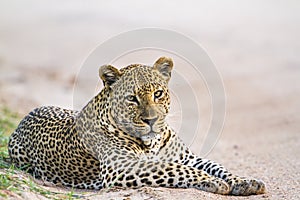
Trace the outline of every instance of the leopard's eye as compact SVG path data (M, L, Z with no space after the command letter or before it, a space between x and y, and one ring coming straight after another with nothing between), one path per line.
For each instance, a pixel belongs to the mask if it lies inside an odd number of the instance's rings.
M155 92L154 93L154 98L158 99L159 98L163 95L163 90L159 90Z
M132 95L128 95L127 97L126 95L126 100L130 101L131 102L137 103L138 105L138 98L137 100L136 96Z

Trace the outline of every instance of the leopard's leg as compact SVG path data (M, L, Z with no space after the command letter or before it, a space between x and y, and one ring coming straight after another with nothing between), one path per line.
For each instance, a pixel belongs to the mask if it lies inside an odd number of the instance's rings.
M230 194L237 195L243 195L262 194L266 192L266 188L264 182L260 180L254 179L243 178L238 176L236 176L229 172L225 167L220 164L213 161L207 159L203 159L194 154L177 136L173 136L168 142L166 149L182 149L181 151L175 152L171 152L173 158L169 160L195 168L199 170L203 170L210 175L220 178L224 180L229 184L230 188ZM169 157L171 156L166 156Z
M243 195L262 194L266 192L266 189L265 184L263 181L255 179L251 179L241 177L234 175L227 170L224 166L211 160L205 159L200 158L193 154L191 154L185 158L190 160L188 161L182 161L185 163L189 166L193 167L200 170L203 170L209 174L216 177L220 178L224 180L229 184L230 188L230 194L237 195Z
M241 177L234 175L228 171L225 167L220 164L210 160L206 159L197 158L193 164L192 166L198 169L204 170L205 171L209 174L216 177L220 178L224 180L229 184L230 188L230 194L237 195L243 195L262 194L266 192L266 190L265 184L263 181L255 179Z
M196 169L191 167L179 164L173 163L167 163L156 161L140 161L127 159L122 161L123 166L117 166L121 163L109 167L101 174L106 173L103 182L103 186L106 187L112 186L131 187L135 187L135 188L144 186L161 187L169 187L192 188L196 188L204 191L221 194L229 194L229 187L227 183L223 180L219 178L212 176L201 170Z

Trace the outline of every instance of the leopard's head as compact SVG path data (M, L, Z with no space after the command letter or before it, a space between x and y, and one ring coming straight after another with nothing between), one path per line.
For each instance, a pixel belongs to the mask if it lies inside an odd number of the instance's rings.
M168 83L170 79L173 66L173 62L170 58L162 57L155 62L153 66L149 66L137 64L126 67L119 70L111 65L102 66L99 70L99 74L109 92L109 98L108 98L110 109L110 114L118 128L125 132L146 142L156 137L157 139L163 131L166 124L165 120L170 108L170 94L168 88Z

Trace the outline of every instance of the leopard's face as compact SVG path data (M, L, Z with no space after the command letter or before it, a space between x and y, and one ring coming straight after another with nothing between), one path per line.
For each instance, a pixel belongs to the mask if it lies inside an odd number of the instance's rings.
M145 66L140 66L125 72L118 81L112 86L111 97L111 116L119 127L121 129L125 132L140 138L143 140L147 140L162 132L165 125L165 118L169 111L170 103L170 96L166 81L160 76L156 70L151 67Z
M113 71L109 70L110 72L106 78L112 78L113 73L118 73L118 76L114 82L108 85L108 82L103 81L110 89L109 99L108 99L110 107L110 115L115 122L119 129L146 142L156 137L157 139L163 131L166 124L165 120L170 108L170 94L168 88L168 83L170 76L170 74L173 64L169 58L162 57L152 66L135 65L124 68L118 71L114 67ZM106 71L108 69L106 65Z

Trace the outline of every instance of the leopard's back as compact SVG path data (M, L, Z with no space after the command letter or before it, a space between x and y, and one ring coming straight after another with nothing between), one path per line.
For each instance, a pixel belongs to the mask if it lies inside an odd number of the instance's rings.
M74 125L76 122L76 117L79 112L52 106L46 106L44 107L36 108L25 117L11 136L8 147L10 156L14 164L21 169L26 169L36 177L45 179L54 183L63 183L64 185L75 186L79 188L101 188L101 184L99 181L99 161L96 159L82 148L80 142L76 137L76 132ZM83 178L88 174L91 180L86 180L89 178Z

